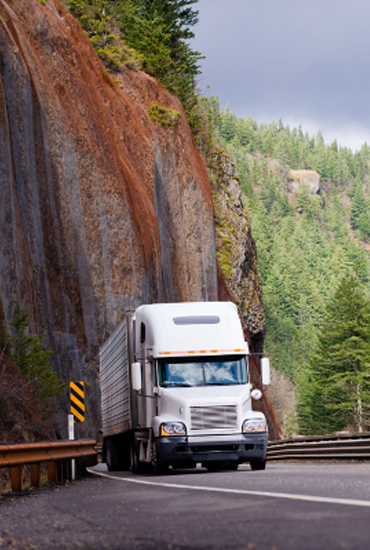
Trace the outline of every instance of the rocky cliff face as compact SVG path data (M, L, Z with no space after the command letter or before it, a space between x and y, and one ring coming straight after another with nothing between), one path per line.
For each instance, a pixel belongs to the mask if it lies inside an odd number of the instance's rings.
M118 77L109 75L94 53L87 38L76 22L53 0L0 0L0 315L8 324L13 302L17 300L24 306L37 332L46 332L48 344L54 349L54 364L64 379L85 379L89 402L97 403L97 355L99 347L127 309L133 309L142 303L164 301L217 300L222 294L224 280L217 268L212 195L205 167L196 148L180 103L146 74L127 70ZM173 117L173 124L166 125L149 114L158 107ZM248 286L241 282L250 271L240 267L235 285L248 293ZM90 411L86 431L98 423L99 410ZM233 262L245 264L248 252L242 249ZM260 320L257 332L264 332Z
M212 158L209 171L214 203L216 239L216 256L224 278L224 283L227 291L237 305L247 333L256 352L262 352L265 331L265 320L262 301L262 288L258 272L256 247L252 236L250 223L242 201L242 192L238 176L234 165L223 151L215 151ZM223 285L220 280L220 292Z
M257 265L257 251L252 235L250 222L247 213L243 207L242 192L237 172L227 155L222 151L215 151L209 163L209 171L211 186L214 202L214 209L216 241L216 255L221 275L219 279L219 298L227 300L232 300L237 304L247 340L251 351L257 354L251 357L250 362L251 381L257 387L261 387L261 381L259 365L259 355L263 350L263 343L266 329L262 298L262 288ZM255 403L254 407L263 411L268 421L271 439L279 439L281 432L276 413L267 394L264 394L261 402Z

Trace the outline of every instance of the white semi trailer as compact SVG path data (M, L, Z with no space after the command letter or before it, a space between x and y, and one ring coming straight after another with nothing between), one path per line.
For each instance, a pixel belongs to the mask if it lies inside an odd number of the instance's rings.
M262 391L251 387L248 370L249 353L235 304L228 302L191 302L184 303L143 305L122 321L100 350L100 368L103 450L103 457L110 471L131 469L134 473L150 466L157 473L165 473L169 467L190 468L200 463L208 469L237 469L240 463L249 462L253 470L265 469L268 433L265 415L252 409L252 398L259 399ZM269 384L269 365L267 357L261 360L263 386Z

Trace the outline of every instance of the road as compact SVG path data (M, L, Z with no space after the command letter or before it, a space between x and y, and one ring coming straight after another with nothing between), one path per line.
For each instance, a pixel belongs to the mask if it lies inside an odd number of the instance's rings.
M265 472L252 472L248 465L242 465L237 472L208 472L202 469L174 472L167 476L157 477L150 475L134 476L130 473L108 473L103 465L96 466L94 477L64 486L33 492L30 496L13 499L2 497L0 501L0 549L7 548L26 550L81 549L118 550L126 548L156 550L218 549L269 550L313 550L352 549L365 550L370 547L370 463L269 463Z

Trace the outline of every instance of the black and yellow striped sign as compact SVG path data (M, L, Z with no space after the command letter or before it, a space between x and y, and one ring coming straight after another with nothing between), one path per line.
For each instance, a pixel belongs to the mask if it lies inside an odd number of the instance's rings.
M84 382L79 381L77 382L70 382L70 399L71 403L70 410L71 414L74 416L75 422L85 422L85 403Z

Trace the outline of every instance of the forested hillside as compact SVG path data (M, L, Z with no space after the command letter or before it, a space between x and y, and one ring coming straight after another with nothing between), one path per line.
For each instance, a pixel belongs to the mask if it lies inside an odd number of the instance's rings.
M245 205L251 217L253 235L257 243L259 271L262 279L267 328L266 349L276 370L274 396L286 432L320 433L348 428L359 429L369 428L370 416L365 404L369 401L370 351L370 325L363 319L369 319L370 183L370 148L366 143L356 154L335 142L326 146L322 135L310 136L301 129L291 129L282 123L256 124L253 120L236 118L227 108L219 110L217 100L211 99L209 105L218 140L228 151L235 163L242 183ZM345 322L351 325L346 331Z

